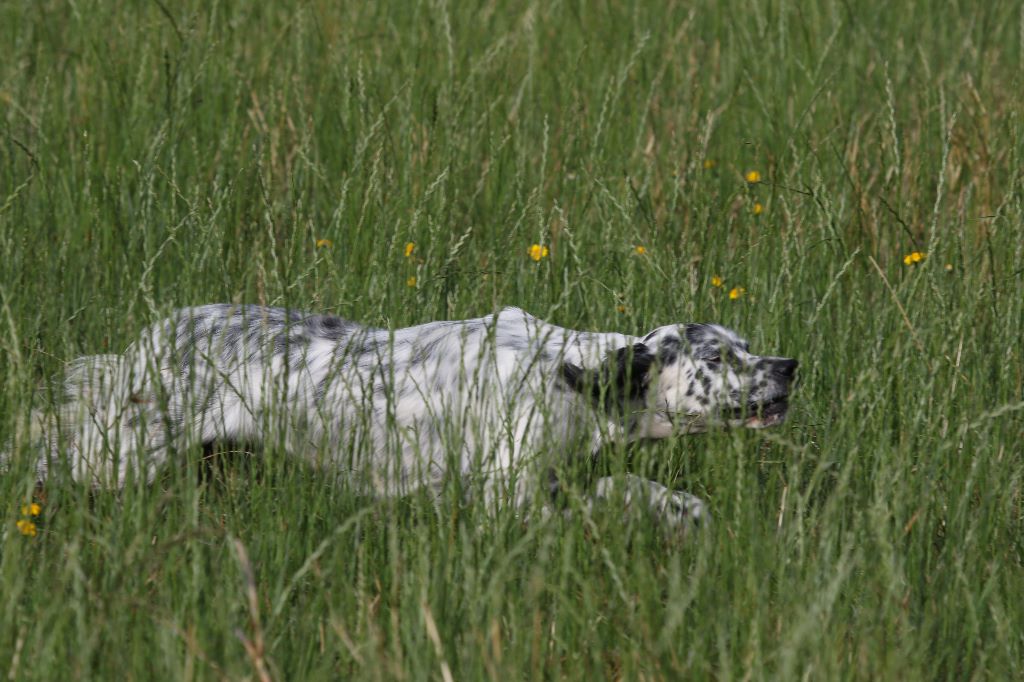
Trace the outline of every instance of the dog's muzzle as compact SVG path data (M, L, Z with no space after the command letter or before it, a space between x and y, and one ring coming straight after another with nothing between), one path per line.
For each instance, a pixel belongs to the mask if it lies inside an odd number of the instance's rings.
M752 401L742 408L737 408L732 411L731 420L741 421L746 428L764 428L778 425L784 421L788 411L789 390L795 379L798 361L790 359L780 359L775 361L770 373L773 379L778 385L778 392L767 399Z
M750 405L738 419L744 419L744 425L748 428L764 428L781 424L785 419L789 407L787 394L764 402Z

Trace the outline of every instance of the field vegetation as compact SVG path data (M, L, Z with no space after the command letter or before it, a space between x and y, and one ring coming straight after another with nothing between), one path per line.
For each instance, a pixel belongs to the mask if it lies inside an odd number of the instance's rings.
M40 1L0 3L0 442L11 443L11 469L0 476L0 672L6 679L496 679L1021 679L1024 675L1024 81L1024 13L1017 2L714 2L251 2ZM260 303L328 312L382 327L478 316L512 304L566 327L640 333L674 321L716 321L742 331L755 350L800 358L800 380L787 423L771 431L715 433L608 452L604 467L640 473L704 498L715 522L688 542L653 528L646 517L607 508L566 518L483 510L455 493L393 501L359 498L270 448L258 462L237 457L203 474L200 452L185 452L157 483L99 492L60 482L33 508L29 413L55 403L51 380L76 355L121 352L142 327L177 307L218 301Z

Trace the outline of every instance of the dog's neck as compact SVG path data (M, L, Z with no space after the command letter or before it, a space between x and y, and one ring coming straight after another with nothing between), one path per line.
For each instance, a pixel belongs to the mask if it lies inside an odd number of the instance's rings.
M664 439L680 431L678 427L662 413L648 407L639 400L626 406L625 413L601 415L592 432L590 450L594 453L607 447L624 446L641 441Z

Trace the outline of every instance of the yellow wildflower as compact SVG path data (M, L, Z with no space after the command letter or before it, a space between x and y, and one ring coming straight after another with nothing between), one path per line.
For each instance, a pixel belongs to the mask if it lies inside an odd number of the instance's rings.
M333 247L333 241L329 239L318 239L315 243L316 248L329 247L327 248Z
M534 244L529 247L528 252L529 257L536 262L538 262L549 255L549 251L547 247L538 244Z
M625 305L617 305L616 308L617 312L625 314L627 310Z
M762 177L760 172L756 170L750 170L745 174L745 178L747 182L753 184L761 182Z
M720 288L723 286L724 281L722 277L718 275L713 275L711 278L711 283L713 287Z
M755 202L751 210L754 215L760 215L764 209L763 205L759 202Z
M736 300L743 296L746 292L745 288L741 287L735 287L730 290L728 295L731 300Z
M926 254L918 251L914 251L904 256L903 260L904 264L909 266L918 263L922 261L926 258Z
M417 278L414 276L410 276L406 281L406 285L411 288L412 288L416 287L417 283Z
M644 255L646 253L646 249L645 247L641 245L636 245L635 250L636 254L640 255Z
M21 516L39 516L41 512L41 507L38 503L32 502L33 503L22 505L21 508Z
M705 159L703 162L703 169L708 170L713 169L716 165L716 161L712 159Z
M16 522L16 526L20 533L25 536L34 537L37 535L37 527L35 523L27 519L23 519Z
M416 246L414 242L407 242L404 247L404 256L407 258L411 257L414 251Z

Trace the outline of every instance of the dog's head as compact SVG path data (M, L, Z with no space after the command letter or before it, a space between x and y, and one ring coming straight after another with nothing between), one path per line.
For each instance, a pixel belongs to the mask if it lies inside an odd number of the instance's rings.
M563 367L563 377L572 388L586 392L604 409L634 416L635 436L643 438L663 438L673 434L696 433L717 427L764 428L782 423L788 410L788 397L798 364L793 358L751 355L748 343L732 330L714 324L686 324L661 327L643 337L642 342L611 352L600 369L589 371L568 364Z

